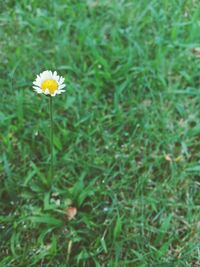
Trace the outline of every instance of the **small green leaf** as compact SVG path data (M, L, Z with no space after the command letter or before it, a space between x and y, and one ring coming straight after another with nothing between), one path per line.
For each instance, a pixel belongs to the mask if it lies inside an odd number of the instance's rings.
M40 224L41 223L47 224L50 225L60 226L64 223L62 221L53 217L49 215L42 215L44 216L38 215L40 216L31 216L27 218L30 220L31 220L31 222Z
M122 222L120 216L118 215L116 223L114 229L114 239L117 239L120 235L122 228Z
M167 232L170 226L170 223L173 216L173 214L170 214L162 224L159 230L158 236L157 237L155 241L156 245L157 244L163 239Z
M200 171L200 165L192 167L191 167L186 170L188 171Z
M108 252L105 240L104 238L101 238L100 241L103 249L106 254Z

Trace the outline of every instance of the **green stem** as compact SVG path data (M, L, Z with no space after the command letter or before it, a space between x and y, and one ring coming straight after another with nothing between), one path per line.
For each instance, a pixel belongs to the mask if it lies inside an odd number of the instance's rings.
M51 96L49 97L50 101L50 145L51 161L51 167L50 171L52 172L50 172L51 182L53 181L54 170L54 166L53 151L53 100Z

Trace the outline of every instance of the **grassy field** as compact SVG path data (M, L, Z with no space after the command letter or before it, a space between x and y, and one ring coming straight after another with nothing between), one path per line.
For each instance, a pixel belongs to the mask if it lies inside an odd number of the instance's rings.
M0 1L0 47L0 84L1 88L0 117L0 267L157 267L200 267L200 195L199 190L200 152L200 59L192 51L200 46L200 3L196 0L98 0L72 1L62 0L18 0ZM47 69L55 70L66 79L67 92L54 98L54 117L55 175L53 181L50 180L49 125L49 97L34 94L32 84L37 74ZM76 207L78 214L71 220L67 219L67 207Z

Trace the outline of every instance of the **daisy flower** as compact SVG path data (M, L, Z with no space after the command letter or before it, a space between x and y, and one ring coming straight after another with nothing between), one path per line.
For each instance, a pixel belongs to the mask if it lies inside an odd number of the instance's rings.
M61 76L58 76L56 71L52 72L52 71L47 70L37 75L37 76L36 80L33 83L33 87L35 92L39 94L43 94L47 95L54 96L63 92L65 92L66 91L62 89L65 87L64 80L65 79Z

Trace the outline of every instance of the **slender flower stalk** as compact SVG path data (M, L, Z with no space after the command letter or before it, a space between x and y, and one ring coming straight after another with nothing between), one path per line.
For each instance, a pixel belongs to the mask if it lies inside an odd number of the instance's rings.
M66 91L62 89L65 87L64 80L63 76L58 76L56 71L52 72L47 70L39 74L36 79L33 83L33 87L35 92L39 94L44 94L48 96L49 96L49 102L50 122L50 152L51 156L50 171L51 182L53 181L54 175L54 156L53 137L53 98L51 98L57 95L57 94L61 94L61 93Z
M54 155L53 140L53 101L52 97L49 98L50 110L50 146L51 160L51 164L50 175L51 181L53 181L54 171Z

